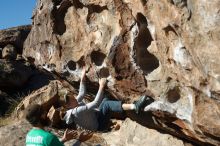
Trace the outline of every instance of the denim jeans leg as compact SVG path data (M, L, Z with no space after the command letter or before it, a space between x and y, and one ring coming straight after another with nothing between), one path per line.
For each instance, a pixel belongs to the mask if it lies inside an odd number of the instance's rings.
M99 123L99 130L104 130L108 124L109 121L111 117L111 114L115 112L119 113L123 113L122 104L122 102L120 101L104 100L102 100L104 101L100 104L99 109L100 110L98 119Z

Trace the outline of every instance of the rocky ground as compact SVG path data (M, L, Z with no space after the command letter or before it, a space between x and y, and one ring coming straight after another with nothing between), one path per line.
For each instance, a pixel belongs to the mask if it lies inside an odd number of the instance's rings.
M1 145L23 145L26 131L31 127L21 118L26 107L34 103L42 104L49 115L49 120L52 126L51 131L60 124L59 112L61 112L64 93L74 97L77 92L82 65L87 65L88 91L87 99L91 100L93 95L98 91L98 77L107 77L108 81L106 91L115 99L130 103L137 99L141 95L146 94L152 96L155 102L145 108L139 117L132 113L126 113L127 120L120 122L120 128L107 133L96 133L87 145L166 145L220 145L220 73L219 62L220 18L219 14L220 4L218 0L207 1L195 0L100 0L93 1L88 0L39 0L33 14L33 22L31 26L23 26L0 31L0 107L1 125L7 125L0 128L0 139ZM9 121L5 117L10 113L12 113ZM72 141L66 145L72 145Z

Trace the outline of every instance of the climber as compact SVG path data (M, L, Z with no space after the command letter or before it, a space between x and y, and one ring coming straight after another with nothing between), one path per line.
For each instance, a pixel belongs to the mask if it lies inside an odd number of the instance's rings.
M93 133L86 133L85 131L81 132L82 133L78 135L77 131L73 130L74 131L70 131L67 129L64 133L64 134L60 141L56 136L51 133L44 130L44 125L45 117L46 117L43 111L43 107L38 104L36 104L29 106L26 110L25 117L26 119L33 127L28 133L26 136L26 146L64 146L64 144L63 143L69 140L78 138L79 141L78 141L74 144L85 141L90 138L91 138L92 134Z
M69 110L65 113L64 119L68 125L73 123L79 128L85 129L93 131L101 131L106 130L106 128L107 124L110 119L110 115L114 112L119 113L124 113L124 111L131 110L135 110L137 114L138 114L148 99L150 97L146 96L141 96L139 100L131 104L122 103L121 101L116 101L110 100L107 98L103 99L104 93L104 89L106 82L106 78L101 78L99 81L99 88L95 98L92 102L86 103L83 100L84 96L86 92L85 79L86 81L86 71L85 66L82 70L79 93L77 97L75 98L66 96L66 106Z

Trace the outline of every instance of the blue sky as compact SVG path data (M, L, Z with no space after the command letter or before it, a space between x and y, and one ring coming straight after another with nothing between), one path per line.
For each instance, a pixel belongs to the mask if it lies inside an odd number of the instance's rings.
M18 26L22 25L31 24L32 20L31 20L33 9L35 8L37 0L1 0L0 5L0 30L3 29Z

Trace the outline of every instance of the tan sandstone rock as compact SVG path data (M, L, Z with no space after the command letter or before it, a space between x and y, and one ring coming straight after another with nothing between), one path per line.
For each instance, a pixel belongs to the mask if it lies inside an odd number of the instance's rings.
M3 48L2 53L2 57L3 59L14 60L17 58L17 53L16 48L12 45L9 44Z
M61 120L60 111L59 110L54 108L54 106L52 106L47 114L48 119L49 119L52 126L57 127L61 126Z
M156 101L155 108L149 108L159 120L154 123L156 128L165 130L177 136L186 138L199 144L207 144L220 145L219 139L220 125L220 100L219 77L220 73L219 62L219 45L220 23L219 14L220 4L218 0L207 1L193 0L126 0L121 1L113 0L106 1L106 0L87 1L83 0L64 0L60 1L42 0L38 2L33 18L33 26L31 31L25 42L23 55L35 59L35 64L43 66L46 69L55 71L72 83L79 80L82 64L87 64L89 70L87 74L89 80L93 83L98 81L98 72L104 68L107 70L108 81L108 91L118 99L128 102L132 102L141 95L152 93Z
M7 29L1 30L0 31L0 47L2 47L2 48L9 44L11 44L17 48L17 52L21 54L23 49L23 44L29 33L31 29L31 25L23 25L25 26L20 26Z
M21 118L23 115L24 110L29 106L34 104L38 104L42 105L45 111L45 112L49 111L49 110L54 104L58 103L59 99L58 92L58 84L60 84L60 82L55 80L56 81L51 81L50 84L39 89L33 93L26 97L24 99L17 107L16 112L16 116L19 118Z
M120 130L114 132L102 134L108 145L115 146L125 146L123 145L130 146L159 146L157 145L164 146L184 146L184 145L183 141L179 140L176 138L172 136L167 134L163 134L153 129L149 129L142 126L138 124L134 121L129 120L131 119L126 119L122 124Z

